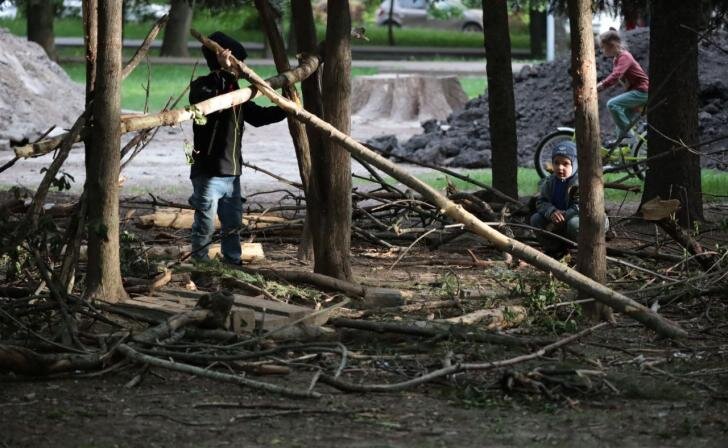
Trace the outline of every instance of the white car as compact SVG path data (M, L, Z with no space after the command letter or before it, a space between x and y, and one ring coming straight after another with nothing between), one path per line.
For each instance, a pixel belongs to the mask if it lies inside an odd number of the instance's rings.
M390 22L389 13L391 2L395 2L392 8L392 24L399 27L445 28L465 31L482 32L483 28L483 17L482 10L465 7L460 0L384 0L377 10L376 17L376 23L381 26L386 26Z
M17 15L17 8L13 4L8 1L0 1L0 19L15 19Z
M157 20L169 12L170 5L153 4L153 3L148 4L140 1L129 1L125 10L125 21L134 22L138 22L148 20ZM82 0L63 0L63 8L60 13L61 17L80 17L82 14Z

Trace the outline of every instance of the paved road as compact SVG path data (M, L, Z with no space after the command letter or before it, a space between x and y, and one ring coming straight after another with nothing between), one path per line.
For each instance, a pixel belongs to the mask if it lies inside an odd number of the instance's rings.
M438 75L475 76L485 76L485 60L477 60L447 61L440 60L436 61L388 60L374 60L359 58L354 54L352 65L357 68L371 68L376 69L381 73L422 73ZM149 58L151 64L192 64L205 62L200 58L153 57ZM84 43L81 38L64 38L58 37L55 42L60 46L80 46ZM252 66L274 66L273 59L249 58L246 62ZM519 72L526 63L522 62L512 62L513 73ZM62 57L61 61L76 62L84 62L83 57ZM125 41L125 46L137 46L141 44L141 40L129 39ZM291 59L291 65L296 66L298 61ZM195 42L195 46L200 45Z

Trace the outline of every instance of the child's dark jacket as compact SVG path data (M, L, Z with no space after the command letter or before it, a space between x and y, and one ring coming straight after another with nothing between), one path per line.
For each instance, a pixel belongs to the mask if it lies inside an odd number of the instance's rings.
M276 106L268 107L260 106L249 100L244 104L207 115L206 125L193 124L194 140L193 161L190 177L194 178L200 176L212 177L223 176L235 176L240 175L242 162L241 145L245 122L257 127L283 120L286 116L285 112ZM207 75L197 78L190 84L189 104L194 104L225 93L238 89L238 83L230 73L219 71L214 71Z
M574 216L578 216L579 210L578 175L575 173L569 178L562 181L554 175L547 177L541 185L539 195L536 201L536 208L538 212L546 218L550 218L553 213L559 209L553 203L560 202L566 203L565 216L567 221ZM563 201L557 201L554 197L557 182L566 182L565 188L562 189L565 196L561 198Z

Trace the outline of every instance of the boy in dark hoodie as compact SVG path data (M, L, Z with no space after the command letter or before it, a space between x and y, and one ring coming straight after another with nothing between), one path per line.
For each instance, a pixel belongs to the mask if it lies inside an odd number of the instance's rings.
M562 235L573 241L577 240L579 228L578 178L576 166L576 146L571 140L557 144L552 153L553 174L542 182L536 204L537 212L531 216L530 222L532 226ZM565 253L566 246L564 242L537 231L537 236L543 247L546 254L554 258L561 258Z
M256 127L281 121L287 116L278 106L262 107L249 100L241 105L210 114L206 118L206 124L193 124L194 144L190 177L193 185L193 193L188 202L195 208L191 239L194 260L204 260L208 258L208 250L203 248L210 243L214 232L215 214L219 217L222 232L221 251L225 262L239 264L241 255L240 237L236 229L241 226L244 200L241 195L240 179L242 159L241 142L246 122ZM195 104L216 96L239 89L236 73L225 70L220 66L219 58L225 59L225 55L217 55L203 46L202 51L210 70L209 74L196 79L190 84L189 104ZM208 36L240 61L246 59L247 53L244 47L234 39L220 32L216 32Z

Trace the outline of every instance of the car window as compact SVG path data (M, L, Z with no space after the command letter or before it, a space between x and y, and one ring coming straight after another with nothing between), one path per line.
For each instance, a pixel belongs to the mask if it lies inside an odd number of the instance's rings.
M425 0L398 0L399 7L407 9L422 9L422 10L426 9L427 5Z

